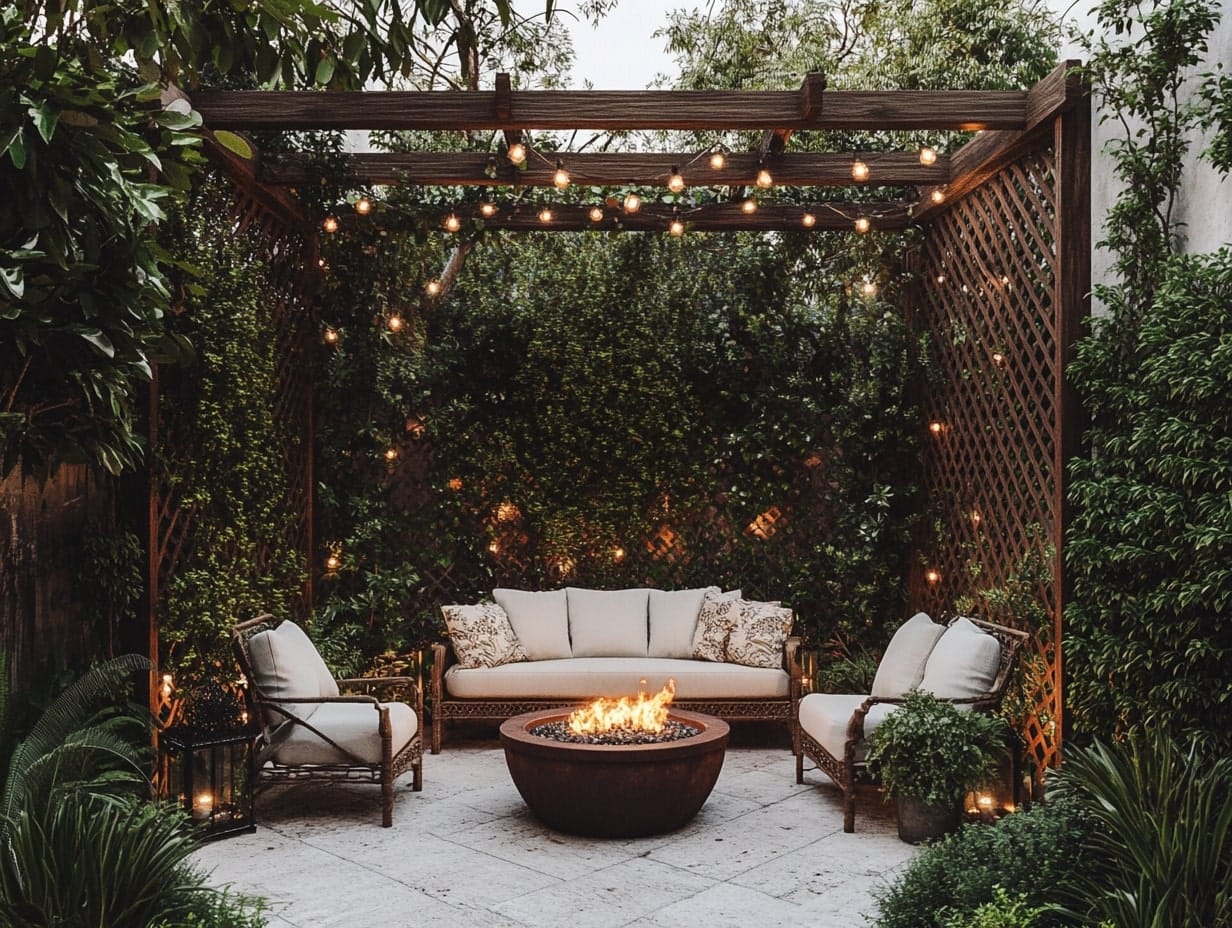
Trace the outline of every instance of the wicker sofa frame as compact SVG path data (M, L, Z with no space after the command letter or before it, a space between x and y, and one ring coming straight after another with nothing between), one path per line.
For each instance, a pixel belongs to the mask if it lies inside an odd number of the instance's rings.
M796 755L796 783L804 784L804 761L806 756L841 789L843 797L844 829L846 833L854 833L856 794L857 783L872 780L864 762L856 760L857 748L864 739L864 723L869 710L875 705L903 703L902 698L868 696L854 711L847 728L843 757L838 758L800 728L798 716L798 702L794 729L799 740L800 749ZM1031 636L1027 632L978 619L970 619L978 627L997 638L1001 646L998 670L990 691L974 697L946 700L957 705L970 705L973 711L992 712L1000 707L1019 660L1020 651ZM1016 750L1011 751L1016 764Z
M446 692L445 671L457 661L452 647L447 641L434 644L430 696L432 723L431 752L437 755L442 748L444 724L449 721L501 722L513 716L542 709L555 709L577 705L579 700L541 699L486 699L453 697ZM711 715L730 721L756 721L779 722L787 727L791 736L793 752L798 755L800 750L795 708L800 697L804 673L800 660L801 639L791 635L784 645L783 667L789 674L789 694L782 697L698 700L676 699L672 705L685 710Z
M379 783L382 793L382 823L385 828L392 825L393 787L397 778L409 770L413 772L412 791L422 791L422 775L424 704L422 691L413 678L400 676L344 679L337 679L339 690L349 695L311 699L280 699L276 702L268 700L254 682L249 647L250 638L259 632L276 628L282 622L271 615L264 614L232 627L232 649L248 682L245 692L251 719L258 720L280 717L307 729L348 758L346 763L295 765L279 763L276 756L277 744L269 741L269 725L262 725L254 747L259 786L308 780ZM294 706L307 710L326 703L357 703L371 705L376 713L373 722L381 740L381 761L371 763L345 749L325 732L312 725L309 720L288 708ZM409 697L419 724L409 742L395 753L388 710L374 694L379 691L390 696Z

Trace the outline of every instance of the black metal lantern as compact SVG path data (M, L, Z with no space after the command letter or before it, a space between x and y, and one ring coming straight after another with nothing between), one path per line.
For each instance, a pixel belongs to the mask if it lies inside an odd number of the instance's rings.
M161 780L164 796L178 803L199 827L201 835L208 839L255 830L253 795L255 768L253 748L255 731L249 726L221 731L202 731L185 725L166 729L160 736Z

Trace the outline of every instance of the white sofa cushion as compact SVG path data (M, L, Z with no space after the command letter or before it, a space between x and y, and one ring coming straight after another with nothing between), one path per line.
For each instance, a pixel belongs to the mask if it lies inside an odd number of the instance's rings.
M792 610L776 604L757 602L744 602L728 638L726 652L728 661L747 666L769 668L782 666L784 658L784 646L791 629L794 617Z
M650 657L677 658L691 658L693 651L693 641L703 600L708 593L717 594L721 592L718 586L674 591L650 590L648 603L649 623L649 638L648 653Z
M676 684L676 699L783 698L788 696L790 683L787 672L782 669L755 668L726 663L715 663L684 659L650 658L575 658L570 660L537 661L508 664L493 668L467 669L451 666L445 673L445 686L450 696L457 698L585 700L597 696L634 695L641 689L652 694L662 688L670 677Z
M381 763L381 741L379 733L379 711L369 703L324 703L314 710L306 720L365 763ZM278 744L274 756L278 762L290 765L349 763L353 760L300 724L286 727L286 737ZM418 720L412 708L404 703L384 703L390 710L393 754L397 754L408 742L418 729Z
M567 587L566 592L572 657L646 657L648 645L648 609L649 589L643 588L610 591Z
M564 589L545 592L536 592L499 588L493 590L493 598L505 611L520 643L531 661L568 658L571 654L569 634L567 596Z
M843 694L807 694L799 703L798 718L801 729L839 760L843 760L847 736L847 730L854 712L867 697L863 695ZM856 762L862 762L867 752L867 738L898 706L884 703L872 706L865 718L864 730L865 738L857 747L855 757Z
M926 663L933 648L946 630L945 626L933 622L925 612L918 612L897 629L879 663L870 694L883 698L903 696L910 690L918 687L924 676Z
M959 699L978 696L988 692L994 683L1000 663L1000 642L993 636L983 631L967 618L958 618L946 629L930 653L919 688L944 699Z
M274 701L282 699L312 699L339 695L336 681L311 641L301 628L293 621L284 620L274 629L260 632L251 636L248 647L254 684L266 700Z
M458 663L465 667L488 667L510 662L527 660L527 654L520 643L504 610L494 602L474 605L443 605L441 609Z
M692 655L695 659L717 662L726 662L727 639L743 607L739 590L727 593L706 595L702 603L693 640Z

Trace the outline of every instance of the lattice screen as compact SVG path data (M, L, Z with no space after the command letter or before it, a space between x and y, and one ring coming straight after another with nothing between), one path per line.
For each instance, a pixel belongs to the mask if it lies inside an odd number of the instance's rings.
M1003 585L1030 556L1057 543L1062 515L1059 474L1055 473L1062 413L1057 407L1059 312L1054 304L1058 235L1057 174L1051 149L1026 154L955 203L930 226L918 254L918 319L931 336L934 378L923 399L927 435L923 483L927 502L910 583L913 598L935 614L952 612L957 598ZM1052 722L1060 718L1060 669L1055 637L1061 605L1059 576L1041 583L1037 592L1050 619L1038 631L1039 647L1028 679L1038 709L1027 718L1023 734L1029 755L1040 766L1055 763L1058 749ZM1024 617L998 613L995 605L984 610L986 618L1022 627Z

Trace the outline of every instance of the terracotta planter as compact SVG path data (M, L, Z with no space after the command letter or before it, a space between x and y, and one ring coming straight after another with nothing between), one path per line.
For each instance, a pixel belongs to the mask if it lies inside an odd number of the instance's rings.
M905 842L915 844L939 838L946 834L957 831L961 823L962 812L960 803L946 804L929 804L915 798L896 795L896 800L899 838Z

